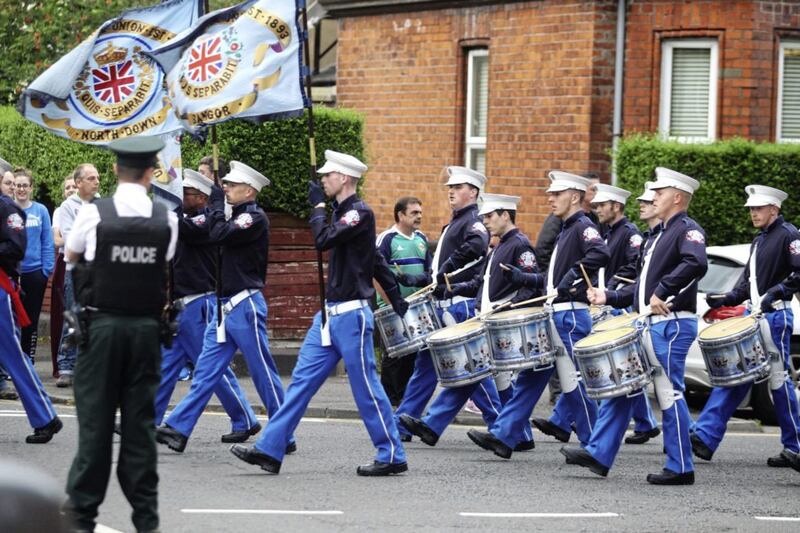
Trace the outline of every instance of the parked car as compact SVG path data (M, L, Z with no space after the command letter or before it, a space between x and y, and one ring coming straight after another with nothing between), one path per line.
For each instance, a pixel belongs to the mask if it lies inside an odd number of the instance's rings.
M697 301L698 333L715 322L744 314L747 306L743 305L710 309L706 302L706 293L723 293L732 289L744 271L749 254L750 244L744 245L718 246L707 247L708 265L708 272L699 283ZM685 381L688 395L707 396L711 389L705 364L698 344L695 340L689 350L686 362ZM751 407L756 417L766 424L775 424L776 420L768 381L755 385L739 407ZM800 303L796 295L792 300L792 309L795 316L790 344L792 377L797 385L800 366Z

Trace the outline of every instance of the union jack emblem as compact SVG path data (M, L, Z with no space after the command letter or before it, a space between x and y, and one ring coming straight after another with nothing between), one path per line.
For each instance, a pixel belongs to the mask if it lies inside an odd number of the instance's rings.
M129 96L135 91L136 79L132 71L133 65L133 61L129 60L123 62L104 66L92 69L93 88L95 97L100 100L108 104L115 104L120 102Z
M221 38L219 36L205 40L191 49L188 67L188 74L190 79L195 82L204 83L213 78L221 71L223 64L221 50Z

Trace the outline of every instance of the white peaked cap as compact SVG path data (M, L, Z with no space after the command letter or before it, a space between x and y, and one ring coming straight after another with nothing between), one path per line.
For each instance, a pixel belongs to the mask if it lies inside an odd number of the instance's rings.
M592 180L585 177L557 170L554 170L549 172L548 176L551 181L550 187L546 191L546 193L558 192L571 189L586 192L591 185L592 187Z
M644 182L644 192L636 199L640 201L650 202L654 202L655 195L654 191L651 186L656 182L650 181Z
M466 167L456 166L447 166L448 180L446 184L447 185L469 184L481 190L483 190L487 180L487 177L481 173Z
M316 173L323 175L333 172L338 172L342 174L356 178L360 178L367 171L368 167L358 159L353 156L331 150L325 150L326 162Z
M655 168L656 181L650 188L654 190L672 187L692 194L700 187L700 183L696 179L670 169L662 167Z
M210 195L213 184L213 181L202 174L191 169L183 169L183 177L182 186L185 188L190 187L198 190L206 195Z
M778 189L761 185L749 185L744 189L748 195L747 202L743 205L746 207L758 207L770 205L781 207L783 201L788 198L788 194Z
M241 162L235 161L230 161L230 171L222 180L223 182L242 183L249 185L260 192L263 187L271 184L270 180L262 174Z
M627 199L631 194L630 192L621 188L601 183L596 185L596 194L590 203L600 203L608 201L612 201L620 203L624 205Z
M498 194L490 194L486 193L481 196L483 202L478 214L483 215L488 214L495 211L502 210L516 211L521 198L518 196L514 196Z

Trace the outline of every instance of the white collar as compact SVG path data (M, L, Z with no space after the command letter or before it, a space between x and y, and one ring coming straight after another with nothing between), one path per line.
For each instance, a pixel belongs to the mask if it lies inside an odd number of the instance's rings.
M126 183L118 183L114 196L121 194L127 196L132 195L147 196L147 189L143 185L136 183L124 182Z
M415 236L416 231L414 230L413 229L411 235L408 235L404 234L397 224L395 224L394 227L398 234L404 237L409 240L412 240Z

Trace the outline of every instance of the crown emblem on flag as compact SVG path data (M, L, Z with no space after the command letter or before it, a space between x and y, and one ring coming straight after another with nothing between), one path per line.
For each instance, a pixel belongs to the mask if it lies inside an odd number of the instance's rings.
M126 58L128 51L127 49L122 47L116 48L109 42L104 50L93 56L98 66L104 66L109 64L121 62Z

